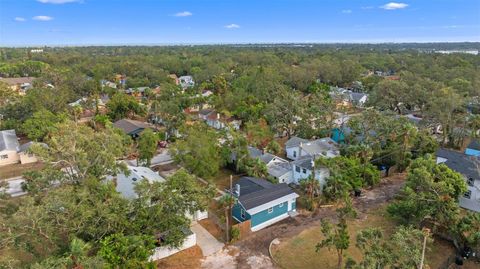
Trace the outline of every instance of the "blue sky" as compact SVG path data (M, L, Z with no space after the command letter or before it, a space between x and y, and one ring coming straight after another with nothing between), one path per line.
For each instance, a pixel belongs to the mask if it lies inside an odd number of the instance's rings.
M7 46L40 45L76 45L153 44L232 43L316 42L375 42L480 41L480 0L399 0L391 1L336 0L134 0L0 0L0 45Z

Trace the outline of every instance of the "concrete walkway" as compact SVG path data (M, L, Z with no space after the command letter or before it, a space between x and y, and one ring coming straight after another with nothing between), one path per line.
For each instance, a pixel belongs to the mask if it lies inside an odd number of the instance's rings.
M220 242L214 237L204 228L199 224L195 223L191 226L191 230L196 234L197 241L197 245L201 248L203 255L204 256L210 256L223 249L224 245L224 244Z

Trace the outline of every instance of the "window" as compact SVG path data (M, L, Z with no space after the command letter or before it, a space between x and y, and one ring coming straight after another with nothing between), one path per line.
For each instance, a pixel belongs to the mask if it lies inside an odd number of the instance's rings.
M300 173L300 167L299 166L295 166L295 168L296 172Z
M471 197L471 191L469 190L464 194L464 198L470 199Z
M8 159L8 155L0 155L0 159Z
M273 212L273 207L269 207L271 208L268 208L268 212L269 214Z
M246 215L245 217L245 210L243 209L241 209L241 218L244 219L245 219Z
M296 157L296 151L293 151L293 157Z
M474 179L472 178L470 178L467 180L467 184L470 186L474 186Z
M283 207L284 203L285 202L283 202L279 204L279 207Z
M306 174L306 169L304 167L302 172L304 173L302 174Z

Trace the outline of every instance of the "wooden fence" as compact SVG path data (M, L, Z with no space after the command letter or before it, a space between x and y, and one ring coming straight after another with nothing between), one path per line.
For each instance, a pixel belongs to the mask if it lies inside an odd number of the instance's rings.
M239 223L236 224L232 226L232 230L234 228L238 228L240 232L240 239L244 238L250 234L251 232L251 222L250 220L246 220L246 221Z

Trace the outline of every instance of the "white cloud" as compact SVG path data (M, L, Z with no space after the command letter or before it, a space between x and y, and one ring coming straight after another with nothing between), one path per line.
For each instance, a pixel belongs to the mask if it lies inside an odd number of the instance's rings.
M364 6L360 8L363 10L368 10L373 9L376 7L372 6Z
M348 9L346 10L342 10L341 13L346 14L351 14L352 12L352 10Z
M38 15L40 16L35 16L32 18L33 20L42 21L49 21L53 20L53 17L42 15Z
M390 10L403 9L409 6L405 3L391 2L379 7L386 10Z
M22 17L15 17L14 20L18 22L22 22L26 21L26 19Z
M237 24L231 24L223 26L228 29L237 29L241 27Z
M83 0L37 0L38 2L46 4L61 4L77 2L81 2Z
M186 17L194 15L190 12L188 11L184 11L182 12L177 13L173 16L180 17Z

